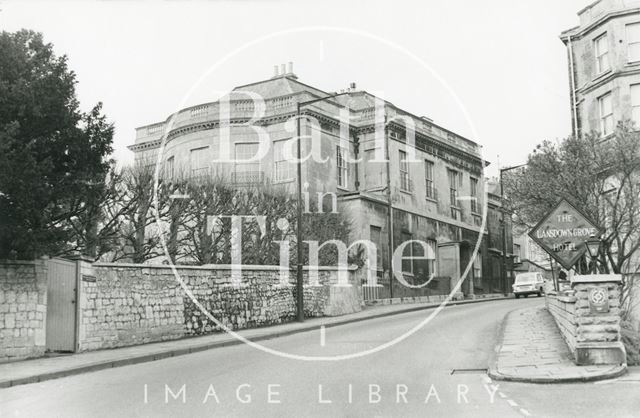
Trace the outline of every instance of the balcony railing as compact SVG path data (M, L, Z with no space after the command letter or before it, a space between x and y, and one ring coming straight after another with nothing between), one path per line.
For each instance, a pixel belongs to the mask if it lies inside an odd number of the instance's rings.
M238 172L234 172L232 176L232 183L236 185L250 185L264 183L265 179L264 172L262 171L240 171Z

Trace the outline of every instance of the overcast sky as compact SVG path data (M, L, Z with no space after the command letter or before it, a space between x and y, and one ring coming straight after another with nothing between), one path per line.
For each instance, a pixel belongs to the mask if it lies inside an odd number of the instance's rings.
M439 0L417 1L242 1L177 2L171 1L32 2L0 1L0 28L10 31L26 28L41 31L59 54L68 54L70 67L78 74L78 96L85 110L98 101L104 102L104 111L116 125L115 156L120 162L132 161L132 154L126 147L134 142L135 127L162 120L181 107L213 100L232 87L272 77L273 65L293 61L298 80L327 91L341 90L351 82L370 92L378 92L394 104L415 114L430 117L437 123L482 144L484 157L493 163L487 173L494 174L499 162L503 166L521 164L536 144L545 139L555 140L570 134L569 93L565 47L557 36L562 31L578 24L577 12L591 0L507 0L461 1Z

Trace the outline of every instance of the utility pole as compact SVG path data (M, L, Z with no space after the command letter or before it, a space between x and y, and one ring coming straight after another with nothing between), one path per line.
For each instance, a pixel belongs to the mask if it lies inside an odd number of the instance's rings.
M297 319L300 323L304 321L304 295L302 263L302 178L301 149L301 124L300 120L301 114L301 105L298 101L297 106L296 118L297 140L297 229L296 239L297 253L296 284L297 308Z
M505 216L506 209L505 208L504 190L503 179L503 174L504 172L519 168L527 165L526 163L515 166L503 168L500 168L500 184L501 206L501 214L502 236L502 264L501 275L503 283L503 293L508 294L509 292L507 280L507 258L506 254L507 240L507 228Z
M389 283L389 296L391 300L393 297L393 237L394 233L393 222L393 208L391 192L390 167L391 160L390 155L389 141L386 134L387 117L385 114L384 121L385 121L383 134L385 143L385 152L387 161L386 166L387 181L386 188L388 211L388 245L389 249L388 252L388 261L389 265L388 269Z

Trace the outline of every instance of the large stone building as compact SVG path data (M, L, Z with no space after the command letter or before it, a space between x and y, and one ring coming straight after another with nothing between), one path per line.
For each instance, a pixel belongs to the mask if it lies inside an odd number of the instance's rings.
M238 87L221 100L180 110L165 121L137 128L135 144L130 147L137 159L155 162L163 133L167 130L167 139L161 160L171 175L179 170L190 175L224 173L229 181L239 184L265 182L295 191L296 181L296 166L287 160L285 149L296 135L295 118L298 103L321 98L325 99L302 108L302 113L311 119L301 119L301 134L318 137L322 158L329 158L325 164L310 159L302 165L302 181L312 197L318 192L337 194L340 210L349 211L354 222L353 239L371 239L378 247L378 275L385 288L377 297L388 296L389 246L389 228L391 224L394 248L406 240L415 239L427 242L435 255L434 259L401 263L404 276L410 284L421 284L433 274L458 278L469 265L469 278L462 287L465 294L498 289L500 274L493 269L489 260L488 232L481 230L484 195L483 167L487 164L482 158L479 145L423 117L417 116L352 86L335 98L329 93L300 82L290 67L285 71L283 66L272 78ZM264 157L252 163L212 162L219 155L221 130L229 128L232 154L238 157L255 155L260 147L256 126L267 133L271 145ZM221 106L229 108L230 124L220 124ZM312 141L302 140L302 155L308 155ZM472 260L477 240L482 242L478 256ZM393 296L402 296L405 289L399 286ZM415 145L410 144L411 132L415 132ZM264 108L256 102L257 96L263 100ZM349 119L349 127L339 121ZM406 158L414 152L415 159Z
M580 25L563 32L560 36L567 48L570 83L572 130L575 135L596 131L605 137L612 133L618 120L633 119L640 127L640 1L618 0L599 0L579 11Z

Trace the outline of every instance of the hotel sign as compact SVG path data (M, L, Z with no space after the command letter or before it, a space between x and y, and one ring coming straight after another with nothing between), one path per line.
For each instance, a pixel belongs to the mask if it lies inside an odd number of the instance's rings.
M554 209L549 213L530 231L529 236L566 269L570 269L586 251L586 242L592 236L599 236L602 230L584 214L563 198Z

